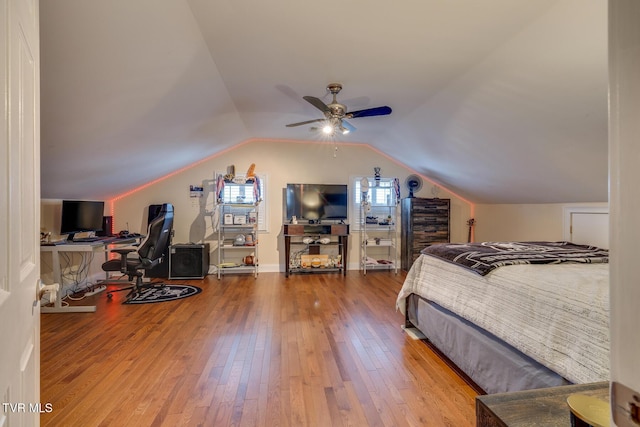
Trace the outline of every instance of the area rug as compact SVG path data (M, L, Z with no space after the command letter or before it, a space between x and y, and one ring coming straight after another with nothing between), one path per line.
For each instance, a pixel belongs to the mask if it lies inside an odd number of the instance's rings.
M163 302L181 299L198 294L203 290L199 287L187 285L175 285L160 285L145 289L134 297L124 302L124 304L141 304Z

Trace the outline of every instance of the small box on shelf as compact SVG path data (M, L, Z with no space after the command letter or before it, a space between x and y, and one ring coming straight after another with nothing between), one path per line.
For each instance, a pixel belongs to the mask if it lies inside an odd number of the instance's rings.
M301 263L300 268L310 268L329 267L329 256L325 254L317 254L315 255L301 255Z
M248 223L251 224L256 224L257 222L257 213L256 211L252 211L248 213Z
M393 246L394 242L391 238L375 238L371 239L367 239L365 244L372 246Z

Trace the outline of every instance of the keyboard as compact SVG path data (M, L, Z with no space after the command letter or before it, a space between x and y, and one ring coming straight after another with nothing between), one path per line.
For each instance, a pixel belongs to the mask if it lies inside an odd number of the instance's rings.
M103 239L100 237L86 237L82 238L74 238L73 242L76 243L93 242L100 241Z

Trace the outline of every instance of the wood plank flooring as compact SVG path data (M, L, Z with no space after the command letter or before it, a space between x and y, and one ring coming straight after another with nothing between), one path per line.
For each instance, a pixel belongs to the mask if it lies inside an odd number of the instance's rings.
M401 331L402 317L395 309L395 300L405 275L376 271L365 276L352 270L344 277L337 274L293 275L287 278L277 273L261 273L257 279L247 275L226 276L220 281L211 275L203 280L171 280L203 287L202 294L178 301L140 305L121 305L125 293L117 293L110 302L104 293L83 299L82 304L98 304L96 313L41 314L41 403L51 403L54 411L41 415L41 426L389 426L474 426L476 393L421 341L414 341Z

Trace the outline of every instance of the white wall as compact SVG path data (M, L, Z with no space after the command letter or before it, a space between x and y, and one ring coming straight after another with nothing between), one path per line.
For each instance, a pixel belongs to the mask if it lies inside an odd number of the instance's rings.
M359 144L344 144L250 140L234 148L157 182L106 203L106 214L114 214L114 231L127 228L131 231L144 233L147 205L168 202L175 205L174 243L203 242L215 243L216 237L208 213L213 207L212 195L214 172L225 172L228 165L235 164L237 174L245 173L251 163L256 163L256 173L266 178L266 192L268 211L268 232L260 235L260 257L261 271L281 271L284 264L281 233L283 200L282 191L289 182L350 183L353 176L373 175L373 166L381 166L383 176L400 178L402 182L406 176L414 172L368 146ZM472 215L476 219L474 241L533 240L562 240L564 236L563 224L564 210L567 206L606 207L608 203L562 204L482 204L474 206L441 188L438 197L452 199L451 226L451 241L466 242L468 232L467 221ZM42 200L42 230L55 231L59 229L60 200ZM351 236L349 257L351 269L356 268L359 251L356 236ZM189 186L196 184L205 187L205 197L202 203L189 197ZM426 180L417 197L432 197L433 184ZM99 272L99 267L93 266L92 271ZM403 187L402 198L408 194ZM212 252L212 265L216 258Z
M565 209L569 207L577 208L581 207L588 208L607 208L608 203L604 203L538 204L480 204L475 206L475 241L525 241L546 240L555 241L564 240L566 235L564 227Z
M213 197L205 198L206 204L195 203L189 196L189 185L204 185L206 197L212 188L214 172L225 172L228 165L234 165L238 174L245 173L251 163L256 163L256 175L266 178L265 198L268 205L268 231L259 236L260 242L259 252L261 271L283 271L284 262L281 233L283 217L283 191L287 183L323 183L350 184L350 176L372 176L374 166L379 166L384 177L399 177L403 181L412 171L366 145L360 144L336 144L328 142L311 143L307 142L250 140L181 172L113 201L114 230L124 229L127 223L130 230L143 233L147 205L168 202L175 205L174 243L203 242L215 242L211 219L206 213L213 208ZM466 241L466 221L470 218L471 204L441 189L438 198L451 198L451 237L453 241ZM358 246L356 239L352 238L350 242L349 263L351 268L357 268ZM425 180L423 188L416 196L421 197L432 197L432 184ZM401 197L406 197L407 193L403 188Z

